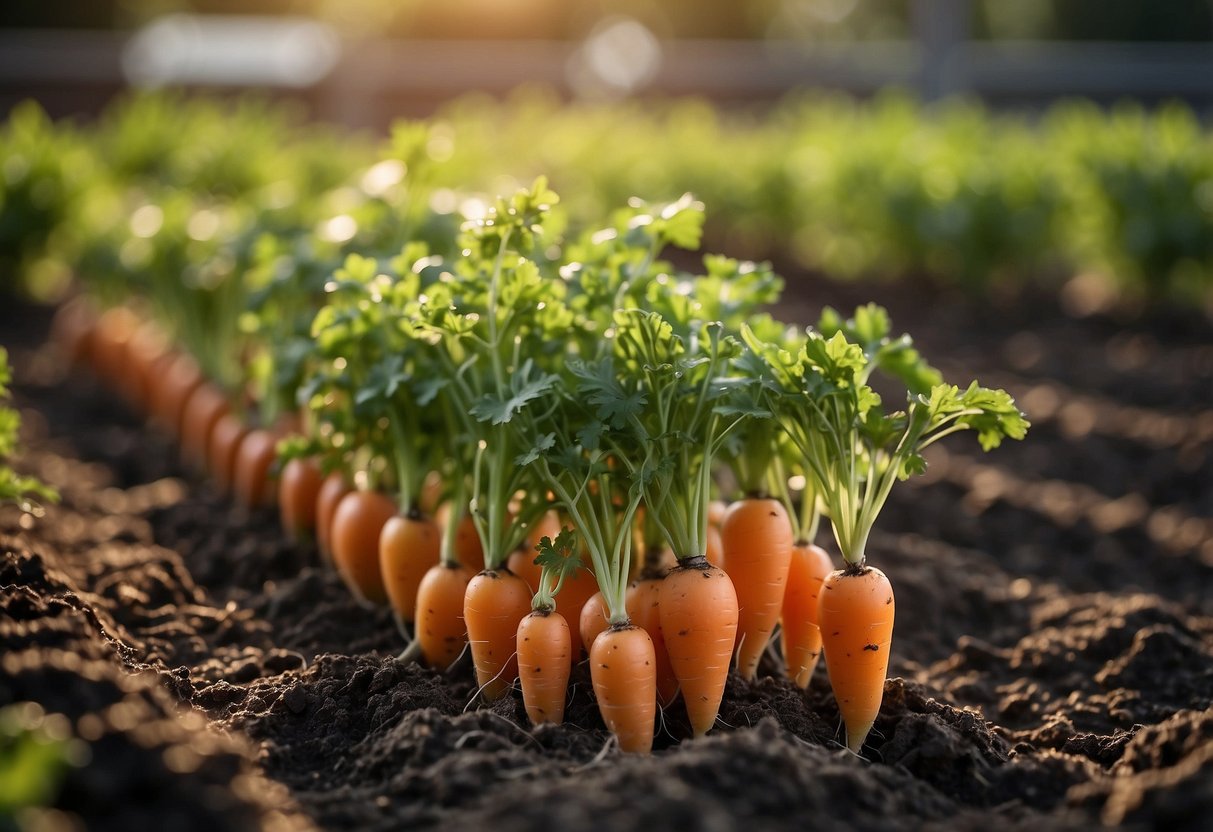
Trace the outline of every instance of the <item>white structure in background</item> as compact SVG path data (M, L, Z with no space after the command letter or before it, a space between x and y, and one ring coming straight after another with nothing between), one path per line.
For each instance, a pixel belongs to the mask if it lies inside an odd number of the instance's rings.
M171 14L157 19L136 33L127 43L122 54L122 70L131 85L142 87L177 85L277 87L306 88L318 83L332 71L341 55L341 39L330 27L308 18Z
M632 18L613 16L605 19L596 25L579 49L571 56L567 69L567 79L570 87L579 95L593 97L627 95L638 91L653 81L661 67L662 47L656 36L646 26Z

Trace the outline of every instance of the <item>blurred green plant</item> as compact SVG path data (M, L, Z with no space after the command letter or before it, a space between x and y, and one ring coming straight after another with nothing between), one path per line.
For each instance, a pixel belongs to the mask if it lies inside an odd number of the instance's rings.
M71 725L67 718L58 714L48 714L35 702L20 702L0 709L0 830L23 828L16 818L21 811L51 805L56 798L64 776L71 767L82 765L87 761L89 750L86 744L71 736Z
M2 405L10 398L11 371L8 362L7 350L0 346L0 503L14 503L26 511L36 513L41 510L37 500L57 501L58 495L55 490L34 478L17 474L6 462L16 448L20 426L20 414L14 409Z

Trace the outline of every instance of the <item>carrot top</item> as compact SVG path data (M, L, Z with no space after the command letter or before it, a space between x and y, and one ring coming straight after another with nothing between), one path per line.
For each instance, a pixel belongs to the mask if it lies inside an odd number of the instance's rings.
M1006 391L979 387L975 381L965 389L939 382L931 384L928 391L916 392L919 381L930 379L932 372L911 349L907 338L887 341L888 318L878 307L864 307L867 344L851 342L844 327L837 327L830 337L812 328L796 343L779 345L761 341L749 327L742 326L743 338L766 367L767 376L779 391L769 400L784 431L801 452L814 485L824 501L843 557L851 566L863 566L870 531L895 482L926 470L922 450L946 436L964 430L975 430L984 451L998 446L1004 437L1022 439L1029 425ZM866 383L872 371L881 365L881 350L899 360L886 362L896 377L908 380L906 409L886 413L880 396Z

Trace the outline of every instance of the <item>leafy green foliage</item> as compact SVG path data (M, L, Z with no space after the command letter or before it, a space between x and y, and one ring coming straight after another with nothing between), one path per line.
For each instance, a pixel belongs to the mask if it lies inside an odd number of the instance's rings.
M40 510L37 500L57 501L58 495L56 491L35 478L20 475L3 462L16 450L21 417L14 409L0 405L0 503L15 503L25 511L36 512ZM0 346L0 403L7 401L10 396L11 371L6 350Z

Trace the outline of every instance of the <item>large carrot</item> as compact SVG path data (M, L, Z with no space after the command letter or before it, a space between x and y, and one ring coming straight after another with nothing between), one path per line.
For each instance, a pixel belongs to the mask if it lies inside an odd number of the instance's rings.
M743 679L753 679L781 612L790 564L793 539L787 512L778 500L764 497L750 497L734 503L728 510L722 526L723 556L721 566L728 574L736 590L738 606L737 647L737 668Z
M395 513L396 507L391 499L377 491L350 491L342 498L333 515L331 533L331 548L333 561L345 583L356 596L372 603L386 603L387 597L379 557L379 537L384 526Z
M884 573L872 566L833 571L826 580L820 597L819 618L830 681L846 729L848 749L858 754L879 712L889 660L895 609L892 587Z
M578 626L580 639L586 651L590 651L598 636L608 628L609 624L605 600L601 591L597 591L583 605L578 618Z
M497 700L508 691L518 675L516 636L519 624L531 609L531 593L524 580L503 568L483 571L471 579L467 587L464 600L464 616L479 686L486 701Z
M295 542L305 535L313 533L316 527L317 497L324 479L320 466L314 458L294 458L286 463L279 478L278 501L281 525L288 539Z
M436 566L440 561L441 533L439 527L415 509L404 514L396 514L385 523L379 536L379 563L387 596L393 608L403 621L414 621L418 600L418 591L421 581L430 568Z
M643 628L631 625L613 625L595 640L590 652L591 676L595 693L604 722L618 740L620 749L626 752L648 754L652 747L657 694L654 668L656 660L652 640Z
M659 601L661 627L674 674L680 685L695 737L702 736L713 726L722 700L736 636L738 613L737 595L732 582L724 571L709 564L703 556L684 559L663 581Z

